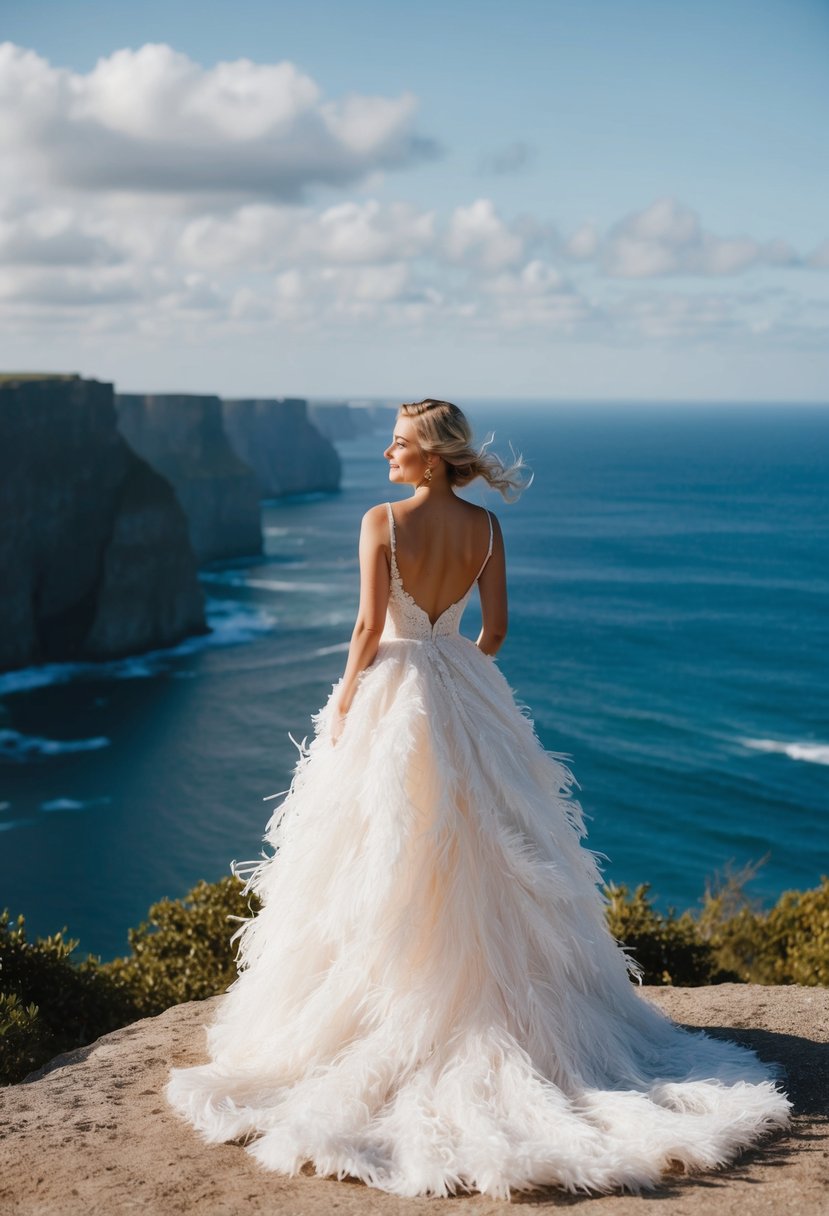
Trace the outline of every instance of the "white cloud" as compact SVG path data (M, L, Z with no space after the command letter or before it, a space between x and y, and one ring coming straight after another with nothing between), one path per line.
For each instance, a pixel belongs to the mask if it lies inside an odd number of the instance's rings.
M415 97L379 98L350 94L339 100L324 99L319 85L292 63L260 64L245 59L206 69L168 47L155 45L110 54L84 75L54 67L38 55L7 44L0 46L0 183L6 186L0 206L0 321L6 333L48 340L51 334L150 336L159 343L272 333L275 326L324 341L328 333L348 327L376 345L384 328L493 337L525 330L582 340L598 334L659 342L737 333L770 344L804 332L814 344L826 328L820 307L791 311L792 297L698 290L707 279L724 280L758 266L829 269L829 241L802 258L785 240L717 235L706 230L695 211L668 197L623 217L603 235L594 220L584 220L565 240L545 215L505 216L487 196L440 211L386 198L389 171L429 153L414 132ZM686 294L626 283L681 275L699 280ZM326 206L307 201L316 185L340 186L338 200ZM502 152L518 168L522 154L517 145ZM343 191L359 182L361 198L348 198ZM370 181L382 197L367 197Z
M176 253L184 262L200 266L241 268L246 267L270 268L292 262L368 263L414 258L428 252L435 243L435 212L422 212L410 204L400 203L380 204L375 198L360 202L344 202L315 213L265 204L244 205L228 215L203 215L189 220L182 229Z
M552 266L535 258L526 264L519 272L506 272L493 276L482 283L483 289L495 295L508 296L539 296L558 291L563 287L564 281L561 273Z
M594 257L599 245L599 234L597 226L590 222L581 225L564 243L563 249L564 255L573 260L588 260Z
M0 215L0 265L44 265L65 266L110 263L122 260L122 254L95 224L86 223L69 207L51 207L47 206L18 214Z
M758 265L799 265L801 260L789 244L779 239L763 243L747 237L722 238L704 231L695 212L669 197L658 200L642 211L629 215L612 227L596 253L602 271L610 277L645 278L669 275L723 276L736 274Z
M318 85L289 61L262 65L243 59L206 69L164 44L148 44L137 50L120 50L101 60L86 75L55 67L32 52L4 42L0 47L0 147L9 181L21 175L84 192L119 191L256 196L298 201L317 185L341 186L358 181L375 170L409 165L436 153L436 145L412 130L416 99L410 92L395 98L350 95L340 101L323 100Z
M511 231L497 213L493 202L489 199L476 199L470 206L456 206L450 217L443 244L445 256L451 261L486 270L495 270L518 264L524 253L524 241L520 235Z

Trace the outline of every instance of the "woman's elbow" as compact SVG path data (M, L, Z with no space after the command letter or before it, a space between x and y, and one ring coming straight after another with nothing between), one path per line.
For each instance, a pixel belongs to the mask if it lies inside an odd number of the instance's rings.
M377 640L378 643L383 631L384 624L373 620L369 618L358 617L354 630L354 636L365 641Z
M495 618L491 617L483 622L483 628L488 637L501 644L506 639L508 631L508 619L506 615L498 614Z

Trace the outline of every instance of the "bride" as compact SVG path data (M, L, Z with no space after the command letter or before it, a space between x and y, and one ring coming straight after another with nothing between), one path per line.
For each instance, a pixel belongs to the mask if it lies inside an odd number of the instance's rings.
M387 457L390 483L413 490L408 499L368 510L360 534L360 604L344 675L314 719L315 735L299 758L290 789L265 830L274 854L246 865L246 890L258 894L262 909L235 932L237 973L207 1030L208 1064L170 1070L168 1101L210 1142L241 1140L262 1167L294 1175L309 1161L320 1175L350 1176L400 1196L442 1196L469 1189L508 1200L512 1193L554 1185L573 1192L652 1188L672 1164L691 1171L720 1166L772 1129L788 1126L790 1103L776 1079L781 1071L742 1046L679 1027L640 994L641 970L608 930L597 855L587 848L581 806L570 794L574 778L560 757L544 750L493 658L508 631L504 544L496 517L454 493L479 476L509 499L525 484L520 460L508 467L485 448L475 450L466 416L451 403L428 400L401 406ZM484 622L476 643L458 633L460 617L476 585Z

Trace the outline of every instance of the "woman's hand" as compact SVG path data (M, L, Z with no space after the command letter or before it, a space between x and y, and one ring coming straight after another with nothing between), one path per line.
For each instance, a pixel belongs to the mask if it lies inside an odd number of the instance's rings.
M340 737L344 728L347 715L347 711L343 711L338 702L333 708L332 713L330 736L333 745L335 745Z

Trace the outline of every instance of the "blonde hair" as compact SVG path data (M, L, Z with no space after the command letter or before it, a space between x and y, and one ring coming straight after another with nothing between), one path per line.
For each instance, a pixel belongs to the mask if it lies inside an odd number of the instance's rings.
M514 501L532 481L522 457L513 452L514 460L509 465L487 450L493 439L487 440L479 449L474 446L471 426L461 409L450 402L433 399L425 399L418 402L401 404L398 415L411 419L414 424L418 442L422 450L439 456L446 462L448 481L455 486L464 486L480 476L507 501Z

